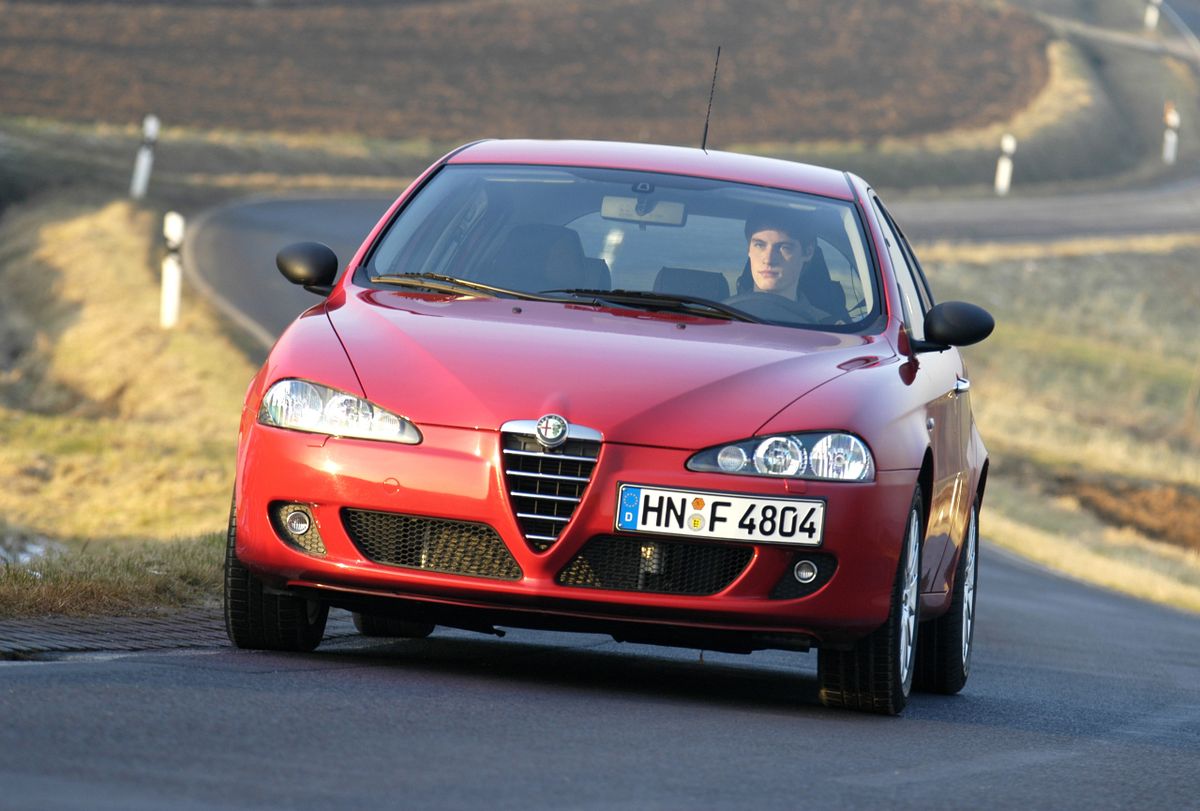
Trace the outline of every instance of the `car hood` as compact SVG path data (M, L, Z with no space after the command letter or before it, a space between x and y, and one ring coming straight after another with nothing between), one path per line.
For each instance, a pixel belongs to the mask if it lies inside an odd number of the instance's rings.
M885 346L880 339L593 306L494 299L434 297L403 292L361 290L329 302L328 315L370 400L417 423L494 430L507 421L558 413L572 423L600 430L606 441L674 448L697 448L752 434L796 398L880 354Z

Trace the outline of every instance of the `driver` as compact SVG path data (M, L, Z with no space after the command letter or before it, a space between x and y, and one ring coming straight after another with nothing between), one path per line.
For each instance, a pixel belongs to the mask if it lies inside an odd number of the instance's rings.
M799 219L784 211L761 210L753 213L746 221L745 232L748 244L748 267L738 282L738 292L766 292L785 296L795 301L801 272L814 255L816 246L816 234L802 225Z
M810 285L801 284L804 279L821 276L828 277L817 247L817 235L814 229L799 216L786 210L764 208L752 212L745 225L748 262L737 283L737 294L768 293L777 295L796 303L796 309L814 320L827 319L830 314L826 308L820 308L810 299Z

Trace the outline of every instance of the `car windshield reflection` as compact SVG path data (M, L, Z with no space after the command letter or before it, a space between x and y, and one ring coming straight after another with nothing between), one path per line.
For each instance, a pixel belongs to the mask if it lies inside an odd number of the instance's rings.
M660 308L756 322L847 332L867 332L877 328L882 312L878 284L858 212L851 202L728 182L628 170L471 165L444 167L407 206L373 248L361 282L389 283L400 277L450 278L466 285L553 300L568 291L585 291L611 303L620 291L623 305L640 306L659 300Z

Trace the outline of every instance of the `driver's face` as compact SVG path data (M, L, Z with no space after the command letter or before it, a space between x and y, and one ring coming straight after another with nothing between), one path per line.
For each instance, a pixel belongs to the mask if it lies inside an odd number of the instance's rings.
M749 240L748 253L752 276L756 290L794 297L800 272L813 253L813 246L809 246L807 250L796 240L783 231L767 229L752 234Z

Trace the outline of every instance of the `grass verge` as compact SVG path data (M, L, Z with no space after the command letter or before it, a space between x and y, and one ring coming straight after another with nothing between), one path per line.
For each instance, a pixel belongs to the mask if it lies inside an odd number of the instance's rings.
M210 537L223 527L227 514L242 390L254 369L228 338L224 326L198 297L186 297L179 327L167 332L158 327L157 233L161 213L125 202L77 195L42 197L9 209L0 225L0 281L7 293L0 307L0 467L0 509L10 550L22 542L52 543L59 551L32 567L6 566L0 586L0 617L49 610L66 613L149 609L213 595L220 565Z
M999 323L994 337L967 352L976 417L994 458L984 525L984 535L1025 556L1076 577L1181 608L1200 612L1200 353L1194 341L1194 315L1200 303L1193 275L1200 253L1196 235L1180 233L1127 240L1076 240L1046 245L935 245L923 253L932 283L942 299L969 299L990 308Z
M5 618L51 614L62 615L100 615L109 616L156 613L184 606L217 604L221 586L224 535L216 533L201 537L167 543L143 543L131 545L108 545L55 552L24 565L0 564L0 616Z

